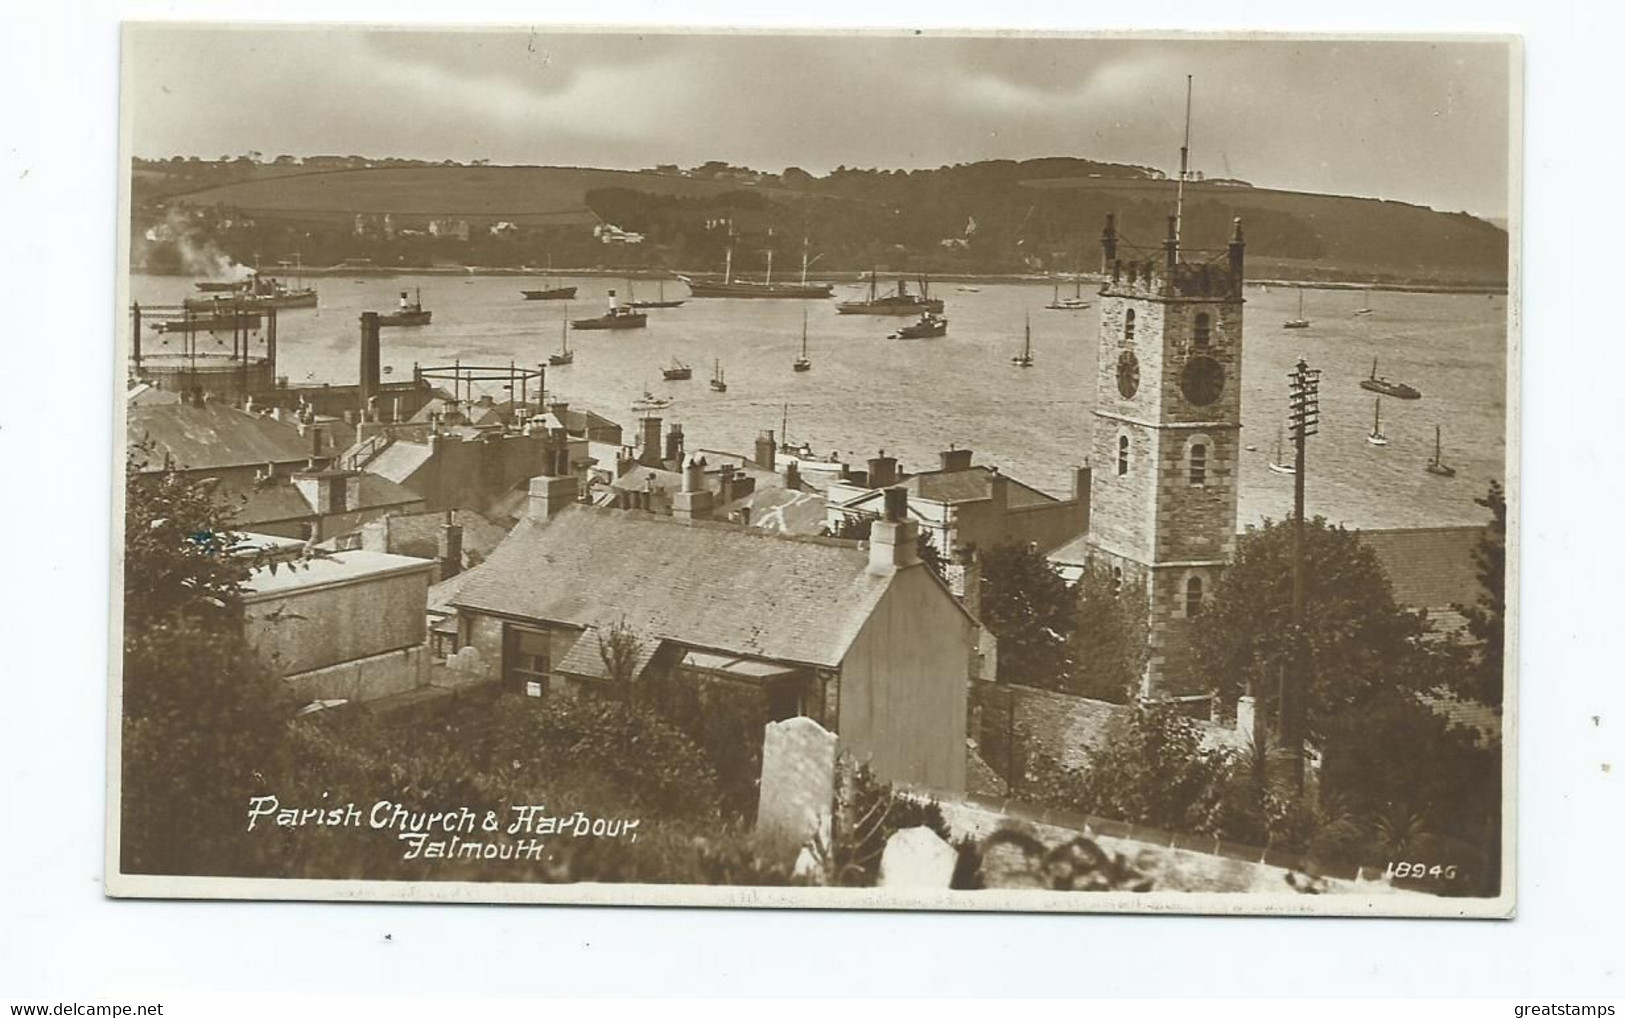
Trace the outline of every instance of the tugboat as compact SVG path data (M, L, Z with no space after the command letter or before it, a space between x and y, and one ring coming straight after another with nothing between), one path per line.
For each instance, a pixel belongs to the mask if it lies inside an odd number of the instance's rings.
M682 299L668 300L664 298L663 279L659 281L659 298L654 301L629 299L627 306L636 309L663 309L680 307L686 302ZM632 284L628 279L628 293L630 299L633 295Z
M866 300L842 301L835 306L838 314L851 314L893 316L904 316L922 313L940 314L944 309L943 300L930 298L928 281L923 276L920 281L921 293L916 295L908 292L906 280L899 277L895 293L882 296L877 293L877 276L872 270L869 275L869 294Z
M1303 289L1300 285L1298 289L1298 312L1296 317L1283 322L1282 327L1286 329L1306 329L1310 327L1310 321L1304 317L1304 296Z
M727 392L727 384L724 378L723 370L720 365L720 359L715 364L713 377L709 381L710 388L718 392Z
M1366 440L1374 446L1385 446L1389 444L1388 440L1381 428L1380 415L1380 396L1375 400L1374 423L1371 431Z
M561 351L549 355L548 360L549 365L556 367L569 365L573 363L574 351L569 348L568 333L569 329L567 308L565 317L561 322Z
M1377 359L1374 357L1371 374L1367 379L1361 380L1360 386L1366 390L1401 399L1412 400L1421 398L1421 391L1406 383L1392 381L1377 375Z
M692 376L692 368L674 357L670 366L664 368L662 373L665 380L690 380Z
M1278 429L1278 433L1274 456L1267 468L1273 473L1292 475L1296 475L1296 467L1294 463L1286 462L1283 457L1282 431Z
M1021 353L1011 357L1011 363L1022 368L1028 368L1034 366L1034 358L1032 352L1031 342L1030 317L1026 320L1024 346Z
M914 323L899 329L887 338L894 339L916 339L941 337L947 333L948 319L931 312L926 312Z
M1436 435L1435 452L1426 465L1427 472L1439 476L1448 478L1456 476L1456 468L1445 464L1442 460L1442 446L1441 427L1436 425Z
M421 326L430 324L432 312L424 309L421 302L421 293L420 288L413 299L409 300L407 291L400 291L399 307L396 312L379 316L378 322L381 327L398 326Z
M647 315L631 308L617 305L616 290L610 289L608 293L609 305L607 312L603 315L595 318L573 320L570 328L584 330L614 330L644 328L647 324Z
M802 372L810 371L812 364L808 356L807 347L807 314L804 308L801 350L800 356L793 363L793 371Z
M689 288L692 298L753 298L826 299L833 295L833 284L807 283L807 272L810 262L808 258L807 243L804 237L801 280L800 284L772 283L772 268L773 254L771 248L767 251L767 271L763 281L733 280L732 273L733 240L736 235L730 220L724 279L720 282L701 282L686 276L678 276Z

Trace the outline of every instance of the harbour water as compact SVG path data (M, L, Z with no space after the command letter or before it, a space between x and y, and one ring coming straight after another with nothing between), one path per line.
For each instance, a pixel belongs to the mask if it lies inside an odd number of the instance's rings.
M1082 464L1090 446L1098 305L1076 312L1045 310L1053 291L1048 284L980 283L975 293L940 284L932 293L947 300L948 334L936 340L890 341L885 336L909 319L836 315L832 301L692 299L678 309L651 310L646 330L570 333L574 364L547 370L551 394L632 425L631 403L646 389L676 398L665 418L682 424L691 446L748 452L759 431L780 428L788 405L788 438L861 462L881 447L911 469L934 468L938 451L953 444L974 449L976 460L1057 495L1066 493L1072 467ZM1245 315L1243 442L1240 512L1243 523L1290 513L1293 479L1267 470L1286 411L1287 374L1300 355L1322 371L1321 432L1309 442L1308 512L1363 529L1481 523L1487 514L1472 501L1505 475L1507 392L1507 297L1308 289L1304 305L1310 329L1283 330L1280 323L1298 313L1296 289L1249 287ZM626 299L625 280L557 277L547 285L578 285L573 303L524 301L519 290L543 284L516 276L319 277L320 307L278 314L278 372L293 383L357 381L359 314L393 309L401 290L419 291L433 324L384 331L382 357L389 381L410 378L413 364L537 365L559 349L563 319L601 314L612 286ZM1381 374L1419 387L1421 401L1383 400L1384 448L1367 444L1375 397L1359 387L1375 356ZM174 303L195 292L188 277L134 275L130 297L143 303ZM1444 458L1458 473L1446 479L1425 472L1437 425L1443 426ZM1035 368L1014 367L1026 315L1031 319ZM800 345L803 308L808 309L810 372L791 370ZM660 371L675 357L693 366L693 381L663 383ZM716 393L705 384L718 360L727 374L728 392ZM666 298L686 297L684 285L667 282ZM163 338L147 332L144 349L161 351ZM636 297L654 299L655 284L641 281ZM837 288L837 299L860 295L855 286ZM493 399L507 396L492 382Z

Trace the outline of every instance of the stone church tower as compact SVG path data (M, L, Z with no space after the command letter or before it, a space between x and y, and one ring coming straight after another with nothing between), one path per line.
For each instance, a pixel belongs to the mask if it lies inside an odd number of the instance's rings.
M1151 602L1151 655L1141 695L1159 697L1199 693L1189 669L1188 621L1201 610L1235 548L1239 470L1244 262L1244 245L1239 218L1227 249L1216 251L1181 250L1178 221L1172 216L1159 258L1124 260L1113 216L1108 216L1103 236L1103 270L1109 277L1101 291L1089 542L1094 558L1124 582L1143 582Z

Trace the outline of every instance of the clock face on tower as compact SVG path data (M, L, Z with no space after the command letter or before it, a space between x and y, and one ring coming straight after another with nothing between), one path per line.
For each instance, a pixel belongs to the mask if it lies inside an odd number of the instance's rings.
M1125 399L1132 398L1137 391L1140 379L1140 372L1138 360L1132 351L1124 351L1119 357L1117 365L1117 382L1120 393Z
M1217 400L1223 391L1225 376L1224 368L1215 359L1205 356L1198 356L1190 359L1182 370L1181 389L1188 402L1195 406L1206 406Z

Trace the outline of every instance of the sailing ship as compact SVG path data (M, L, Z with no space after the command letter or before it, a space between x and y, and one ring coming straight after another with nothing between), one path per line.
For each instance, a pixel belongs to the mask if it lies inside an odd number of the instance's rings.
M571 300L575 298L577 291L577 286L546 286L542 288L521 290L522 295L525 300ZM548 283L551 272L551 260L549 259L548 270L541 280L544 284Z
M773 283L772 278L773 251L770 247L766 252L767 265L765 278L761 281L735 280L732 275L733 240L736 235L730 220L724 275L722 282L696 280L687 276L677 275L689 288L692 298L759 298L824 299L832 296L834 284L807 283L807 272L810 265L806 240L804 237L801 283Z
M423 309L420 288L410 301L406 290L400 291L399 304L397 311L379 316L378 322L381 327L399 326L420 326L430 324L432 312Z
M887 338L904 340L941 337L946 334L949 319L928 311L920 316L915 323L902 327Z
M800 355L793 363L793 370L797 372L805 372L811 370L812 364L808 356L807 344L808 338L807 329L808 325L806 308L804 308Z
M1024 348L1020 354L1011 357L1011 363L1024 368L1032 367L1035 363L1032 352L1030 322L1030 315L1025 324Z
M1304 292L1301 285L1298 289L1298 311L1296 317L1284 321L1282 327L1286 329L1308 329L1311 323L1304 315Z
M709 387L715 391L722 392L727 392L727 386L719 359L715 363L713 376L709 382Z
M1086 309L1091 306L1091 302L1083 300L1081 296L1082 279L1078 276L1075 280L1075 291L1072 297L1062 298L1059 293L1059 284L1055 286L1052 302L1046 305L1046 309L1071 311Z
M1457 469L1442 462L1442 428L1436 424L1436 440L1434 453L1426 465L1427 472L1443 477L1454 477Z
M1370 376L1360 381L1360 386L1366 390L1401 399L1413 400L1421 398L1421 391L1406 383L1393 381L1377 375L1377 358L1374 357Z
M899 277L895 293L880 295L877 290L877 275L872 270L869 274L869 293L866 300L842 301L835 306L838 314L852 314L894 316L905 316L923 313L940 314L944 309L943 300L929 297L929 282L924 276L920 280L920 294L913 294L908 291L906 279Z
M1380 396L1375 400L1374 419L1372 429L1367 437L1367 441L1374 446L1385 446L1389 444L1388 440L1381 428L1380 411Z
M609 306L605 314L593 318L574 320L569 324L572 329L585 330L617 330L643 328L647 326L647 315L634 309L617 304L616 290L610 289L608 293Z
M674 357L670 366L663 369L663 378L667 380L688 380L692 378L692 368L687 364Z
M548 362L550 366L565 366L573 363L574 351L570 349L568 337L569 332L568 309L566 308L565 316L561 321L561 351L548 355Z
M632 281L628 279L628 294L629 298L627 306L636 309L660 309L681 307L686 301L681 299L669 300L664 298L663 285L663 279L659 281L659 298L654 301L633 299Z
M1286 462L1283 457L1283 438L1282 431L1278 429L1277 441L1273 458L1267 467L1273 473L1292 475L1296 474L1296 464Z

